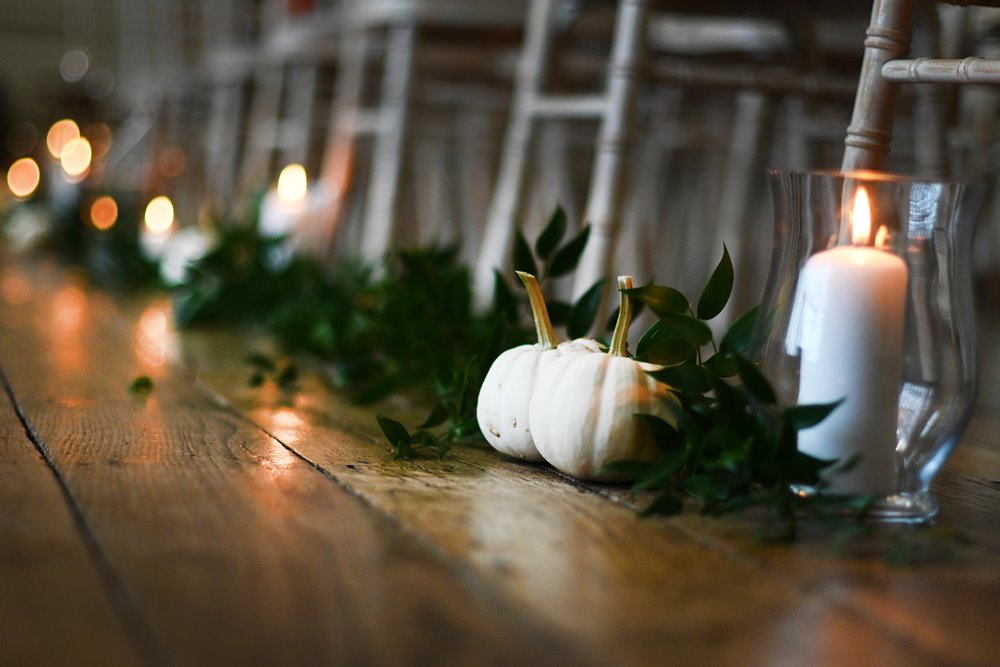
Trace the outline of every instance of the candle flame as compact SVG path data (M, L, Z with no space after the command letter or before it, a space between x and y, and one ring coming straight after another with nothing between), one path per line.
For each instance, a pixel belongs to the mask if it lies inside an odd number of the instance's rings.
M171 201L167 196L160 195L152 199L147 205L144 216L145 225L150 232L160 235L166 234L170 229L174 220L174 209Z
M856 245L860 245L867 244L871 233L871 211L868 193L864 187L859 187L854 202L852 220L852 242Z
M38 186L40 181L40 170L37 163L31 157L26 157L18 160L13 163L7 173L7 183L10 190L17 198L26 198L32 195Z
M118 208L116 202L113 197L106 195L99 197L93 201L90 210L91 223L99 230L103 231L111 228L116 223L118 215Z
M881 225L876 233L875 242L875 247L882 249L886 249L888 245L888 241L889 231L885 225Z
M278 196L282 202L289 204L300 202L305 198L307 191L307 176L304 167L300 164L290 164L283 168L279 176L277 184L277 190Z

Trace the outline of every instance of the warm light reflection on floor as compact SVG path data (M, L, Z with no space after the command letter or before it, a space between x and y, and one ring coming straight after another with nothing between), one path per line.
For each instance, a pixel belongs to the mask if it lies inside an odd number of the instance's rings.
M86 347L80 332L88 317L89 303L85 292L74 285L66 285L56 292L52 301L50 352L56 370L65 373L77 371L84 366L86 359Z
M179 344L177 333L172 324L172 313L170 300L162 299L153 302L143 310L138 319L133 347L135 353L145 372L156 375L164 371L170 362L178 356Z
M279 407L266 416L266 423L273 434L285 444L291 446L296 444L303 435L307 425L296 409L288 407Z
M31 284L23 273L15 269L6 268L0 276L0 294L5 302L11 305L20 305L26 303L31 299L32 293Z

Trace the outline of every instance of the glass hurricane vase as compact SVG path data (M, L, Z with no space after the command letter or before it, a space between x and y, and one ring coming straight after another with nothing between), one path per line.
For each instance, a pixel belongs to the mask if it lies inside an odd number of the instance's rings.
M776 389L781 405L842 402L826 420L799 433L798 449L823 459L841 461L824 474L823 489L833 494L874 497L868 517L888 522L925 523L934 519L938 507L928 488L956 444L970 416L977 389L976 341L971 292L971 248L974 224L983 192L980 186L903 177L875 172L795 172L774 170L770 175L776 223L772 260L754 336L754 354Z

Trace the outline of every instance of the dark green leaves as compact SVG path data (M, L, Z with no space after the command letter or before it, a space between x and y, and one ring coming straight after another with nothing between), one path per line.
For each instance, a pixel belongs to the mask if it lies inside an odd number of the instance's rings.
M697 317L703 320L708 320L712 319L722 312L729 300L732 292L734 281L734 272L728 249L724 247L723 256L709 279L698 300Z
M513 253L513 263L515 271L521 271L537 276L539 273L534 260L530 247L521 232L517 231L515 235Z
M666 314L683 314L689 311L689 303L682 293L672 288L659 285L647 285L626 290L629 295L648 306L658 316Z
M129 385L128 392L134 396L142 397L147 395L154 390L153 380L147 375L140 375L133 379Z
M546 277L556 278L566 275L573 271L576 267L589 239L590 225L583 227L580 233L556 252L547 266Z
M442 458L450 448L448 442L439 438L429 431L421 429L411 434L402 423L382 415L377 415L378 424L386 438L394 448L394 458L401 459L413 459L417 457L419 449L431 449L438 458Z
M605 288L605 279L600 279L583 294L572 307L566 323L567 334L570 339L579 338L587 335L593 325Z
M765 404L770 405L776 403L777 399L770 384L763 376L758 368L743 358L738 356L735 359L739 376L747 390L753 398Z
M567 222L566 215L562 207L557 205L547 224L535 243L535 251L539 258L543 260L548 260L564 237L567 229Z

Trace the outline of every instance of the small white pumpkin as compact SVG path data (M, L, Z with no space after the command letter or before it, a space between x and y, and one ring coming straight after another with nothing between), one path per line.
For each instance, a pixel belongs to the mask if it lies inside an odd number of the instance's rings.
M583 339L559 343L553 329L539 284L535 276L522 272L516 272L527 290L538 339L537 343L518 346L505 351L492 364L484 380L477 401L477 421L484 436L491 446L504 454L531 461L539 461L543 459L535 446L529 421L529 406L538 374L561 356L570 352L592 353L602 351L596 341Z
M638 413L656 415L675 427L681 404L667 386L646 374L660 366L636 361L627 356L627 336L632 316L632 298L622 291L620 310L609 351L605 354L565 354L556 359L539 375L529 409L529 417L536 447L546 461L561 471L578 478L592 480L614 480L615 476L600 472L602 467L611 462L624 459L653 460L659 455L647 426L634 416ZM620 289L631 289L632 279L624 275L618 279Z

